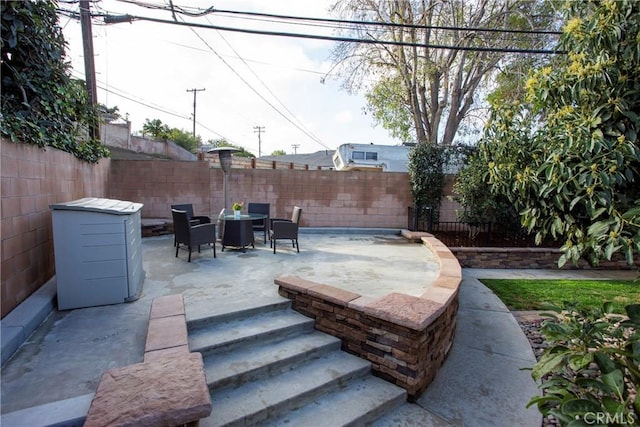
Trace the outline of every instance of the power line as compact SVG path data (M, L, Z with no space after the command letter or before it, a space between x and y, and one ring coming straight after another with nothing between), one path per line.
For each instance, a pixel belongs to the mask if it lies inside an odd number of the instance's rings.
M132 98L130 94L128 95L122 90L110 85L109 88L105 87L101 81L97 81L97 87L102 90L113 95L130 101L148 108L182 119L188 120L189 117L176 112L173 112L159 106L155 106L143 101ZM239 145L238 143L217 131L210 128L198 121L196 123L202 128L233 144ZM76 73L76 78L82 78L79 72L73 70L71 71Z
M255 30L244 28L225 27L209 24L191 23L130 15L111 16L108 12L101 14L93 14L92 17L102 17L105 23L124 22L130 22L137 20L171 24L182 26L188 26L223 63L228 67L264 101L283 117L313 140L328 149L317 137L293 122L260 94L229 65L220 56L202 37L195 32L194 28L215 29L219 31L227 31L261 35L301 38L371 44L409 46L426 48L514 53L555 54L566 52L553 50L497 48L438 45L432 45L399 41L377 40L370 38L360 38L334 37L311 34L301 34L284 32ZM360 28L366 25L381 27L401 27L421 29L434 29L464 31L482 31L498 33L541 34L560 34L559 32L535 30L516 30L484 28L471 28L432 26L424 26L413 24L403 24L379 22L341 20L333 19L303 17L224 10L217 10L210 8L196 12L185 11L182 7L171 4L171 8L128 0L120 0L140 6L158 9L191 16L202 16L214 12L222 14L253 16L309 22L317 22L356 25ZM103 89L109 92L148 107L182 118L184 117L174 113L142 103L126 96ZM258 76L258 79L291 116L298 120L263 82ZM68 13L70 17L78 17L77 13L73 11L58 9L61 14ZM253 71L242 57L229 45L254 75ZM194 111L194 134L196 120ZM346 28L336 26L335 28Z
M236 11L231 10L213 9L213 13L239 14L240 15L257 16L273 18L289 20L300 20L314 22L323 22L343 24L353 24L359 27L364 26L380 26L402 28L427 29L461 31L486 32L492 32L522 34L559 35L563 33L558 31L544 30L528 30L506 29L501 29L478 27L470 27L440 26L386 22L366 21L348 20L325 18L305 17L300 17L288 15L283 15L264 13Z
M321 142L320 138L315 135L305 127L301 121L297 117L294 113L289 110L286 106L275 94L249 65L245 60L226 39L219 31L218 34L222 39L236 55L238 59L240 59L254 76L262 85L275 99L291 116L291 117L297 121L299 125L298 128L302 130L304 128L305 133L317 142L324 146Z
M335 24L343 24L354 25L359 28L363 26L372 26L398 28L429 29L456 31L491 32L521 34L558 35L563 33L559 31L535 29L529 30L488 28L486 27L467 27L427 25L408 23L382 22L373 21L351 20L328 18L306 17L287 15L219 9L212 7L207 8L203 10L194 8L198 12L190 12L187 8L170 4L170 6L162 5L156 5L133 0L121 0L119 1L151 9L170 11L173 14L177 12L188 16L199 17L214 13L219 14L242 15L269 18L281 20L327 23L337 27Z
M105 23L114 23L131 22L136 20L183 26L207 29L212 29L249 34L309 39L345 42L368 44L401 46L468 51L511 53L542 54L566 54L566 51L543 49L533 49L465 46L406 42L402 41L382 40L369 39L345 37L327 36L312 34L292 33L229 27L207 24L180 22L157 18L136 16L127 14L118 16L104 15Z
M104 86L98 85L98 89L99 88L111 94L133 102L151 109L179 118L188 120L190 117L182 115L181 114L164 109L160 107L151 105L141 101L134 99L129 96L118 93L111 90Z
M379 40L367 38L360 38L329 36L325 36L314 34L293 33L276 31L257 30L246 28L237 28L206 24L181 22L157 18L137 16L128 14L120 15L100 14L95 17L102 16L106 24L129 22L136 20L200 28L249 34L275 36L344 42L370 44L387 45L468 51L511 53L542 54L566 54L566 51L547 49L535 49L463 46L436 44L425 44L409 42L388 40ZM378 25L391 26L408 25L423 29L438 29L462 31L476 31L509 33L520 32L526 34L558 34L558 32L543 32L539 30L515 30L482 28L442 27L423 26L412 24L374 23ZM57 9L62 13L76 14L77 12ZM321 18L307 18L311 19L323 19Z
M304 129L294 122L277 108L259 92L236 71L228 62L224 60L220 54L211 47L207 41L202 38L193 28L189 27L194 34L209 48L211 52L215 54L220 60L226 66L244 83L261 99L282 117L302 132L311 139L325 148L331 149L323 143Z
M248 28L239 28L225 27L217 25L169 21L165 19L126 15L130 22L136 20L143 21L156 22L162 24L168 24L233 32L268 36L300 38L307 39L335 41L353 43L414 47L419 47L436 49L459 50L477 52L523 53L553 55L566 53L566 51L543 49L529 49L469 46L455 46L439 44L401 42L390 40L360 39L362 38L343 37L323 36L315 34L285 33L278 31L253 30Z

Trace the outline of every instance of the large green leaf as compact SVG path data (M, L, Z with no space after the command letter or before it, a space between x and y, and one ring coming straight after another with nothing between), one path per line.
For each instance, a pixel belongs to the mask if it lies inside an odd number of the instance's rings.
M564 402L561 406L561 410L562 412L573 416L577 415L581 415L588 412L598 412L603 409L596 403L592 401L584 399L575 399Z
M625 384L624 383L624 375L620 369L616 369L604 375L603 374L602 379L605 384L612 389L613 392L618 396L622 397L624 393Z
M543 354L538 362L534 366L531 374L534 380L539 381L543 376L556 369L564 364L565 357L565 353L554 354Z
M640 325L640 304L633 304L625 307L625 308L627 315L631 321L639 325Z

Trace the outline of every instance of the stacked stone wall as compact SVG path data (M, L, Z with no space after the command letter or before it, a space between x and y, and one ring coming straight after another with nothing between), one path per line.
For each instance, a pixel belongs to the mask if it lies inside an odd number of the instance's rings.
M559 269L558 261L562 253L558 248L497 248L475 247L451 247L451 251L456 257L463 268L510 269ZM615 254L611 261L603 260L596 266L590 266L586 261L582 260L576 265L570 262L564 265L562 269L592 269L615 270L639 268L640 261L636 260L634 266L628 265L622 254Z
M434 253L440 264L440 271L431 288L419 297L396 293L375 299L331 286L302 279L298 277L282 277L275 279L280 295L292 300L293 308L305 315L315 319L315 327L319 330L340 338L344 350L370 361L375 374L405 389L412 400L419 397L433 380L446 359L453 343L458 305L458 290L461 280L461 269L447 248L431 236L423 238L423 242Z

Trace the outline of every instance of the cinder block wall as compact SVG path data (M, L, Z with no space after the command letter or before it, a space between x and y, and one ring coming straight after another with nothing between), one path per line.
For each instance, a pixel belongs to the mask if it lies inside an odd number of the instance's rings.
M1 269L1 311L3 317L41 286L54 275L55 263L53 251L53 237L50 204L64 202L86 197L106 197L108 193L108 184L111 159L103 159L96 165L80 161L70 154L51 148L43 149L33 145L13 143L2 138L1 145L1 251L2 262Z
M221 169L213 168L206 161L139 161L103 159L96 165L80 161L70 154L51 148L46 150L26 144L16 144L3 139L1 143L2 168L1 227L2 234L1 309L2 318L55 274L50 204L64 202L86 197L101 197L133 201L143 203L142 218L170 218L169 206L173 203L193 203L196 214L217 215L223 207L223 174ZM407 173L348 172L290 169L233 169L228 178L229 202L270 202L272 217L290 217L294 204L303 207L302 225L308 227L366 227L407 228L407 208L412 201ZM441 214L441 220L450 215Z
M222 179L215 183L211 183L211 173L207 163L190 161L168 161L163 160L151 161L111 160L111 177L109 189L110 198L144 203L141 213L142 218L171 218L170 204L193 203L195 215L205 215L212 212L210 208L210 197L222 192ZM216 189L219 184L220 190Z
M228 176L228 202L271 202L271 217L290 217L294 205L301 206L303 210L301 225L309 227L374 227L407 228L407 209L412 200L407 173L348 172L280 169L271 170L253 169L233 169ZM136 161L112 160L111 198L143 202L142 216L149 218L170 218L169 206L173 203L193 202L196 214L216 215L224 206L223 175L221 169L209 168L208 162L150 161Z

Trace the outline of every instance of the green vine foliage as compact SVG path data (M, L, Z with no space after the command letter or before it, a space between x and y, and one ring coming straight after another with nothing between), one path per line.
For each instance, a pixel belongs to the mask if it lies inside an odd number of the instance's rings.
M610 260L614 253L622 253L630 265L640 253L640 119L640 3L636 0L581 1L566 2L565 22L559 48L568 51L567 55L554 59L553 66L541 67L533 72L526 84L527 96L521 101L495 100L482 144L481 154L488 167L488 175L492 190L509 198L519 212L523 226L536 234L536 241L540 242L549 237L564 241L558 265L585 259L593 265L604 259Z
M441 202L444 196L445 178L445 168L455 166L466 163L472 151L471 147L463 146L449 146L424 143L418 143L409 153L408 170L414 206L419 212L424 208L432 208L433 220L437 221Z
M640 304L626 306L627 317L612 314L612 303L605 303L601 309L586 309L568 304L564 309L556 306L548 307L553 311L545 315L550 318L542 323L542 331L549 345L532 370L532 377L539 382L543 394L532 398L527 406L536 405L543 415L552 415L564 426L611 425L637 425L640 419Z
M460 171L454 184L451 199L459 203L462 209L457 212L458 220L468 223L478 223L493 222L513 228L520 227L518 214L507 197L490 191L490 185L488 181L486 164L477 151L485 147L481 146L469 152L471 154L464 168Z
M445 147L439 145L420 143L410 150L408 169L414 205L417 209L428 207L432 208L434 219L436 221L444 191L445 181L443 169L445 162Z
M35 144L41 147L51 146L73 154L80 159L93 163L109 155L109 151L97 140L87 137L90 126L97 126L99 118L97 110L89 102L83 81L72 79L69 75L69 64L65 62L65 41L57 21L55 1L5 1L1 2L1 28L2 36L1 53L2 61L1 100L2 123L0 129L1 135L17 143Z

